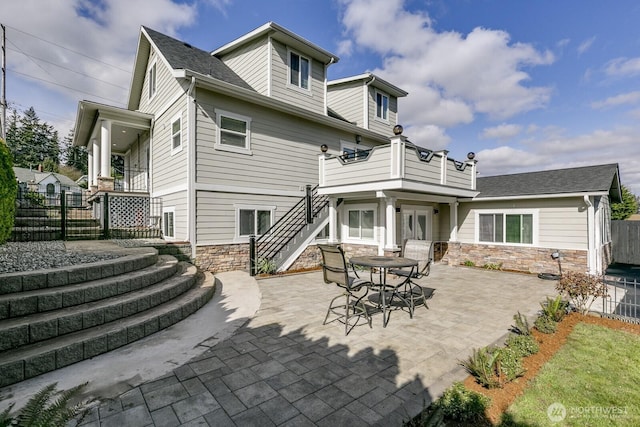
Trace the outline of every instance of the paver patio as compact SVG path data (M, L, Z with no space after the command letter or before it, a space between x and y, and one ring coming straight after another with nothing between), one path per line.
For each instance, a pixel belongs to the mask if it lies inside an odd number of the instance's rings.
M170 374L139 386L94 409L85 420L85 426L207 426L237 425L242 426L305 426L400 425L427 405L454 381L462 379L467 375L458 362L468 356L473 348L492 344L505 336L517 311L533 317L545 296L554 294L553 282L541 280L534 276L436 265L430 276L420 281L423 285L436 289L433 298L428 301L429 309L418 307L412 320L406 312L393 312L388 328L383 328L381 315L374 315L372 330L365 323L353 329L347 337L339 323L322 325L329 300L339 292L336 286L323 284L321 272L277 277L258 281L262 297L259 312L228 339L218 343ZM224 287L232 287L238 275L226 276L223 272L218 277ZM254 280L247 275L241 280Z

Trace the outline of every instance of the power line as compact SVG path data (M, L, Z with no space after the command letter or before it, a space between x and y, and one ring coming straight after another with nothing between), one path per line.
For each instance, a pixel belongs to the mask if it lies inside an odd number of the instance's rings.
M30 59L32 59L44 62L63 69L85 77L90 78L103 83L125 90L128 90L128 88L109 82L105 80L99 79L95 77L57 64L51 61L28 54L18 48L14 43L9 40L17 49L8 49L15 52L21 53Z
M27 109L32 108L39 114L44 114L50 116L57 117L62 119L66 122L73 123L75 123L75 121L64 116L39 109L37 109L33 106L29 107L14 101L8 101L9 106L18 106L22 108L15 108L15 109L20 111L20 112L24 113Z
M90 56L78 51L71 49L67 47L45 39L35 35L16 28L6 24L6 27L13 29L13 30L24 34L53 45L71 52L103 64L114 68L126 73L131 74L131 71L124 69L120 67Z

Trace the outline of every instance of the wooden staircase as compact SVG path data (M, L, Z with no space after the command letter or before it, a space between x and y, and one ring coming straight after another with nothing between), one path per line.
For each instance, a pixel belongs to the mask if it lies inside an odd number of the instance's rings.
M134 342L178 322L193 313L210 300L214 292L214 282L212 274L199 272L196 267L169 255L161 255L153 248L122 249L123 256L109 260L56 269L4 274L0 276L0 388L95 356Z

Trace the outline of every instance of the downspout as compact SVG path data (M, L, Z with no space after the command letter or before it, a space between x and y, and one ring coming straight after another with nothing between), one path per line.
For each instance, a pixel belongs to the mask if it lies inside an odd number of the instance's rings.
M364 115L363 128L368 129L369 129L369 107L368 98L369 94L368 90L370 85L376 80L376 76L374 74L369 82L365 83L365 88L363 102Z
M588 195L584 195L583 199L587 207L588 237L588 272L591 274L597 274L596 262L595 237L595 213L594 206L590 199Z
M196 219L195 202L196 142L196 122L195 101L193 94L196 82L195 76L191 76L191 82L187 92L187 121L189 125L188 172L187 203L188 214L187 219L188 236L191 248L191 258L195 260L196 254L196 236L195 223Z

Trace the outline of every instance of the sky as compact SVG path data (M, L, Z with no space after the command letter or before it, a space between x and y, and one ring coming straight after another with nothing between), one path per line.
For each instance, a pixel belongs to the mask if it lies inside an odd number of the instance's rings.
M503 0L63 0L24 0L0 2L0 23L6 26L7 68L6 95L10 107L22 111L33 106L41 120L56 126L62 139L73 127L79 101L84 99L122 107L126 105L140 28L142 24L209 52L272 20L341 58L327 70L329 80L372 72L410 93L399 104L399 122L405 127L404 135L417 145L436 150L446 149L453 159L464 160L469 152L475 152L480 176L485 176L610 163L619 163L622 184L640 196L640 1L550 0L523 1Z

